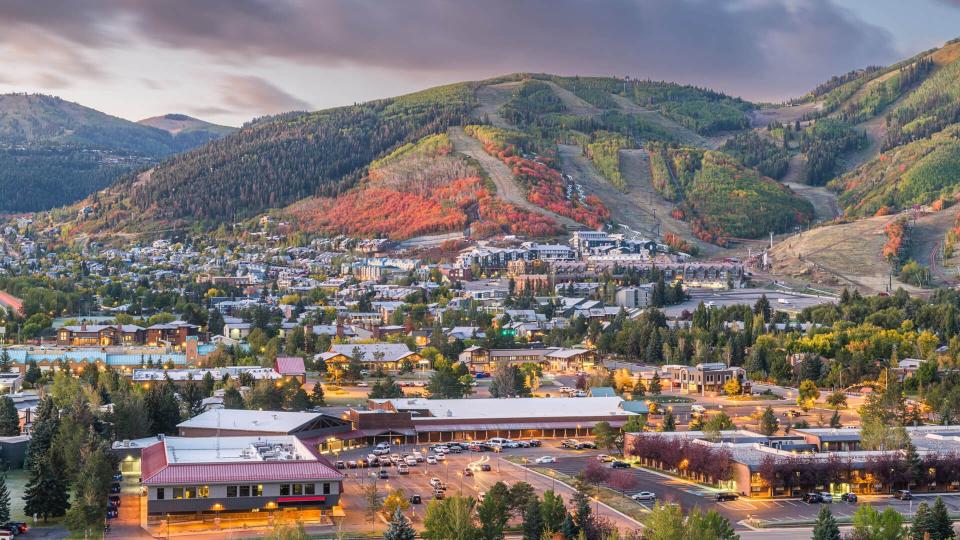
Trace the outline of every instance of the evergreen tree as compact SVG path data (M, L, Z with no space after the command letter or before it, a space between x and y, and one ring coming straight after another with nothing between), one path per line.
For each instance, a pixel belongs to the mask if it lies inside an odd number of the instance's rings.
M13 400L8 396L3 396L0 400L0 436L15 436L20 434L19 415Z
M6 476L2 475L0 478L0 523L7 523L10 519L10 492L6 485Z
M312 407L312 403L306 392L300 387L293 395L290 400L287 410L294 411L305 411Z
M202 380L204 397L208 397L212 396L215 388L215 382L211 372L207 371L204 376Z
M244 401L242 396L238 389L232 386L225 389L223 399L223 405L224 409L244 409L245 407Z
M477 516L480 523L479 536L480 540L502 540L504 536L504 529L509 519L508 504L509 490L503 482L498 482L493 485L477 508Z
M540 513L544 530L554 532L560 531L568 515L561 496L557 495L553 490L547 490L544 494L540 506Z
M655 372L649 384L649 392L653 395L659 395L662 390L661 383L661 379L658 372Z
M955 532L953 528L953 524L945 504L941 498L937 497L930 513L930 526L931 540L943 540L955 538Z
M672 411L673 410L668 410L664 417L662 426L661 431L666 432L672 432L676 431L676 419Z
M384 540L414 540L416 537L416 531L412 526L409 519L405 516L400 508L397 508L391 519L387 530L384 534Z
M814 526L812 540L841 540L841 534L836 520L827 506L822 506L820 510Z
M24 491L24 512L28 515L41 518L46 523L50 517L59 517L64 515L70 507L68 497L69 487L62 472L62 466L52 463L48 456L43 456L34 463L30 471L30 477Z
M576 526L576 530L583 533L587 538L591 537L592 526L593 521L587 482L579 481L575 485L576 491L571 499L571 503L574 510L574 522Z
M778 429L778 422L772 407L768 406L761 415L759 422L759 427L760 433L769 436L774 434Z
M931 513L927 502L921 502L918 506L912 522L910 530L910 536L911 540L925 540L925 536L931 532L932 525L931 520Z
M576 539L580 531L572 515L568 513L565 517L560 530L561 535L566 539Z
M314 407L322 407L326 406L324 392L321 383L317 382L314 386L310 396L311 402Z
M86 538L102 530L103 524L103 510L107 505L107 495L112 467L103 449L91 446L86 449L81 455L83 466L82 474L78 474L78 480L74 490L73 499L69 509L66 513L66 526L74 533L82 534ZM95 437L91 437L91 445L95 444Z
M530 500L523 513L522 532L524 540L540 540L545 528L543 517L541 511L541 502L534 497Z

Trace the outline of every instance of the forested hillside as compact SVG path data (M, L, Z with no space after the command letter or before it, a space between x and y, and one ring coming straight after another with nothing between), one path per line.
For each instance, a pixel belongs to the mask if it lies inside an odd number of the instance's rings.
M456 84L395 98L310 113L291 113L262 119L243 126L238 132L194 151L171 158L153 171L149 182L137 183L130 177L132 205L153 218L168 219L188 218L219 222L239 219L310 196L333 196L345 190L362 177L368 163L399 146L445 130L447 126L465 123L475 102L472 88L466 84Z
M0 211L36 211L72 202L108 185L125 172L147 166L165 157L205 143L221 134L195 131L180 136L167 131L117 118L52 96L19 94L0 95Z

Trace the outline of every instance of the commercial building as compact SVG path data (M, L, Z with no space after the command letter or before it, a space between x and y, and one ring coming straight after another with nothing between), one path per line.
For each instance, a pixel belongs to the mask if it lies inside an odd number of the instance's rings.
M906 449L863 450L860 429L850 428L835 429L829 428L798 429L785 436L767 436L743 430L707 434L699 431L652 433L627 433L625 437L625 453L643 466L665 470L704 483L735 491L749 497L797 497L807 492L882 494L904 489L923 493L960 492L960 426L936 426L905 427L909 441L917 451L921 465L915 469L906 458Z
M618 397L586 397L582 398L517 398L495 399L426 399L420 398L374 399L368 401L368 410L350 409L347 414L355 429L369 443L381 441L398 441L404 444L458 440L485 440L491 437L520 438L558 438L591 436L595 423L607 422L614 427L622 427L636 411L624 406L627 402Z
M596 351L576 348L560 348L556 347L544 348L516 349L491 349L475 346L471 346L460 353L459 360L465 364L472 373L485 372L492 372L499 363L518 364L532 363L541 365L544 369L554 371L579 371L594 365L597 357Z
M411 362L415 367L421 358L419 354L411 351L404 343L370 343L368 344L332 344L330 351L317 355L317 359L321 359L329 365L344 365L349 364L351 360L358 360L365 369L372 370L380 368L386 370L398 370L404 362Z
M671 385L672 388L679 389L684 392L697 394L718 393L723 392L723 387L730 379L737 379L743 384L748 384L745 371L742 367L728 366L723 363L700 363L695 366L673 365L662 366L663 382Z
M341 435L351 430L350 423L336 417L316 412L296 412L219 409L202 413L178 424L179 435L185 437L236 436L266 436L291 435L306 441L315 441Z
M168 437L142 450L142 483L147 492L146 512L149 517L215 514L284 511L284 517L296 518L301 513L313 518L330 515L339 504L343 477L324 457L294 436L272 436L268 437L208 437L190 438Z

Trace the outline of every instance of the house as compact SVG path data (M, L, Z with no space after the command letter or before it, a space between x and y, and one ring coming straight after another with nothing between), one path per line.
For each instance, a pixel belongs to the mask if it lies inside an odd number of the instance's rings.
M199 327L184 321L178 320L170 323L153 325L146 329L146 344L151 346L166 345L172 346L177 348L183 347L188 337L197 336L199 332Z
M146 339L146 329L135 325L89 325L84 322L80 325L64 326L57 330L57 344L61 346L97 346L102 347L120 345L139 345L144 343Z
M248 337L252 329L252 324L238 319L232 319L234 320L225 321L223 329L223 336L235 340L243 340Z
M540 365L545 369L553 371L578 371L593 365L596 360L596 352L591 350L558 348L502 349L489 349L472 345L459 354L459 360L465 364L471 372L492 372L500 363L515 364L535 363Z
M275 361L275 369L279 374L285 378L291 377L297 379L302 386L306 381L306 370L303 357L277 357Z
M338 471L317 451L294 436L247 437L168 437L142 450L142 484L146 491L146 516L220 516L224 514L282 510L285 517L303 519L331 515L339 503L344 475Z
M661 368L664 375L664 383L668 383L672 387L687 393L695 393L703 395L707 393L719 393L723 391L724 384L731 379L737 379L746 385L750 384L742 367L728 366L723 363L701 363L694 366L672 365L666 365Z
M510 290L509 280L506 278L495 279L474 281L462 282L462 289L463 295L474 300L502 300L508 297Z
M391 370L399 370L402 364L406 361L416 364L421 359L420 355L409 350L405 344L387 343L374 343L370 344L332 344L330 351L320 354L318 358L324 360L328 365L339 365L344 368L352 360L359 360L365 369L372 370L378 369Z

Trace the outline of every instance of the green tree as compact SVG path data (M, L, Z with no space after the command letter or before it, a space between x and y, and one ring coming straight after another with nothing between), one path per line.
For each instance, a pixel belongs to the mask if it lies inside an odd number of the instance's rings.
M842 427L841 417L839 411L835 410L830 420L829 425L831 428L838 429Z
M326 407L324 391L322 386L320 382L316 382L313 388L310 396L311 402L314 407Z
M854 537L858 539L873 540L901 540L904 534L903 521L903 516L891 507L887 507L882 513L877 511L874 507L867 505L862 505L853 516Z
M479 523L479 538L483 540L501 540L504 536L504 529L509 519L508 503L509 491L506 485L502 482L496 482L489 490L483 500L477 507L477 515Z
M724 392L729 396L733 396L740 395L743 389L742 385L738 379L734 377L728 380L723 386Z
M661 427L661 431L666 432L672 432L676 431L676 420L675 416L672 411L673 410L668 409L666 413Z
M290 399L286 409L290 411L295 411L302 412L312 407L311 401L307 393L301 388L294 393Z
M0 436L15 436L20 434L19 415L13 400L8 396L3 396L0 400Z
M616 444L616 439L618 431L611 427L610 422L603 421L595 424L593 431L595 442L598 448L605 449L615 448Z
M841 534L837 522L828 506L822 506L819 512L814 526L812 540L841 540Z
M703 511L699 508L695 508L688 513L686 524L686 538L692 540L739 540L739 536L735 532L729 520L714 510Z
M842 390L838 390L827 396L826 401L828 405L837 410L841 409L846 408L847 404L847 396Z
M561 530L564 521L568 515L561 496L557 495L553 490L548 490L544 492L542 500L540 504L540 513L542 517L544 529L548 531L556 532Z
M649 384L648 390L650 394L655 395L661 394L662 390L662 386L661 379L658 372L655 372Z
M452 496L440 500L435 499L428 505L424 519L424 529L421 536L428 540L477 540L479 532L475 524L475 507L474 500L468 497Z
M415 540L416 536L416 531L412 526L410 520L405 516L400 508L397 508L392 515L387 531L384 534L384 540Z
M540 540L545 530L546 530L542 514L541 502L534 497L529 502L523 513L523 520L521 528L524 540Z
M245 404L242 395L238 389L233 386L229 386L224 390L223 401L223 405L224 409L235 409L240 410L245 409Z
M10 519L10 493L6 483L6 475L2 475L0 478L0 523L7 523Z
M762 414L759 420L759 427L760 433L765 435L770 436L777 432L779 427L777 418L772 408L768 406Z
M685 540L685 524L683 512L679 505L663 503L657 503L645 517L643 522L645 526L644 535L645 540Z
M24 491L24 511L27 515L39 517L45 522L50 518L63 516L69 508L69 487L62 472L62 466L58 463L51 463L51 457L49 452L32 464L29 479Z
M931 540L943 540L955 538L955 532L953 528L953 524L943 500L939 497L937 497L931 511L930 521L931 523L930 531L931 535Z
M919 504L913 518L910 530L910 540L926 540L929 533L932 540L932 523L930 510L928 504L924 501Z
M537 497L535 489L529 483L520 481L522 482L517 482L510 486L508 497L508 511L513 515L518 515L522 517L531 500L537 501Z
M638 414L628 416L627 421L621 429L625 433L635 433L644 431L646 427L646 415Z
M97 537L102 530L104 519L103 511L107 504L107 496L112 467L106 454L102 448L88 446L82 454L83 469L74 488L74 493L69 509L66 513L66 524L69 530L78 534L82 534L84 538L89 538L92 534Z

